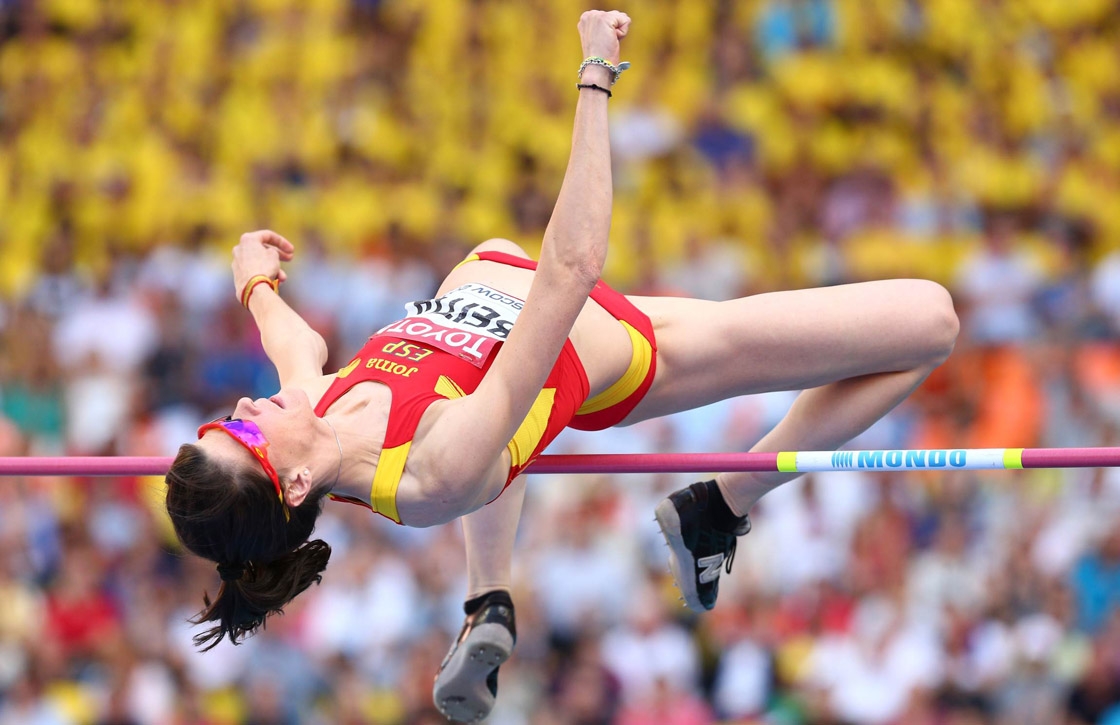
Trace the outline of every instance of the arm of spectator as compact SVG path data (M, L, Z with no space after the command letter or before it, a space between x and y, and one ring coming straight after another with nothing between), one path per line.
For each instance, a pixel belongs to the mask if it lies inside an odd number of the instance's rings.
M234 249L232 266L236 293L252 314L260 333L264 350L277 371L282 388L298 381L322 375L327 358L327 346L321 335L307 324L276 292L273 286L264 282L261 277L276 281L277 285L287 278L280 266L281 261L290 261L294 255L294 244L272 231L264 230L244 234Z

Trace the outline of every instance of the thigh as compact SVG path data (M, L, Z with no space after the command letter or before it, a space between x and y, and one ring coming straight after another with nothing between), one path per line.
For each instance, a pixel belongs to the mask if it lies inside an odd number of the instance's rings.
M779 390L799 390L861 375L913 369L948 354L956 334L956 320L949 295L940 285L922 280L889 280L820 288L769 293L723 302L676 298L644 297L629 298L653 321L658 347L657 375L648 394L624 424L696 407L739 395Z

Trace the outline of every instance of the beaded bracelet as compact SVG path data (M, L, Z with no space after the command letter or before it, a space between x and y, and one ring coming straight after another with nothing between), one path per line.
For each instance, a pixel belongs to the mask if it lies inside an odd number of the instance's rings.
M252 277L244 286L241 295L241 303L247 310L253 289L258 285L263 283L269 285L278 295L279 289L279 281L263 274L259 274Z
M612 64L604 58L598 57L587 57L581 64L577 75L582 81L582 74L585 68L589 65L601 65L611 71L612 75L611 85L613 86L617 81L622 72L630 68L631 64L627 61L620 62L617 66Z
M577 83L576 85L577 89L594 89L602 92L606 94L608 98L612 98L612 92L608 89L600 86L596 84L587 84Z

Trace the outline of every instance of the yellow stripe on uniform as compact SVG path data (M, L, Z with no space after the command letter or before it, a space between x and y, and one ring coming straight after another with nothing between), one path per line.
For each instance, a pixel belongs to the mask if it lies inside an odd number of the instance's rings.
M777 469L781 472L797 472L797 452L779 452L777 456Z
M397 523L401 523L395 501L397 491L411 444L411 440L398 446L382 450L379 458L371 488L371 504L374 511L387 517Z
M336 376L339 378L345 378L357 367L361 360L361 357L353 359L353 361L344 367L337 371Z
M454 267L451 271L454 271L465 264L476 261L480 260L480 256L476 253L472 253Z
M456 399L465 397L465 393L459 385L445 375L440 375L435 386L435 392L444 397L450 399Z
M1023 448L1009 448L1004 450L1003 459L1004 468L1009 469L1023 469L1022 459Z
M553 409L556 391L553 387L542 390L533 404L529 412L517 430L507 447L511 455L511 466L519 467L528 463L533 452L545 434L549 418Z
M392 448L383 449L379 458L371 488L371 506L374 511L387 517L397 523L401 523L395 501L397 491L411 444L411 441ZM445 376L440 375L434 391L450 399L463 397L465 393L456 383Z
M618 380L605 390L585 401L575 415L581 415L595 413L620 403L634 393L643 382L652 362L652 348L648 340L632 326L624 321L620 321L631 340L633 353L628 369Z

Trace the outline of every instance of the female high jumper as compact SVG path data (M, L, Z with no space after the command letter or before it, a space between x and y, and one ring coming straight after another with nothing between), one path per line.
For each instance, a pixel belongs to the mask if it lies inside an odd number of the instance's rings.
M216 563L223 584L194 621L217 623L195 640L207 649L228 635L235 644L322 576L331 550L322 540L308 540L326 498L362 504L399 524L426 527L463 517L468 563L467 621L436 676L435 703L448 718L472 723L487 715L495 702L498 668L510 655L516 638L509 572L525 485L519 475L565 427L598 430L691 409L731 397L776 390L802 390L784 419L753 448L758 451L835 449L854 437L902 401L951 352L959 326L947 290L924 280L893 280L764 294L723 302L670 297L626 297L599 280L608 248L612 196L607 100L621 70L620 43L631 23L622 12L588 11L578 23L583 53L570 159L537 263L506 239L485 241L446 277L434 299L409 304L406 317L376 332L341 371L323 374L328 351L322 337L276 294L295 246L271 230L244 234L233 252L234 291L252 314L282 386L270 399L239 399L231 416L202 426L197 443L183 444L168 475L167 509L185 548ZM689 608L700 611L714 607L720 574L748 526L747 512L759 498L797 473L726 473L675 492L658 506L655 515L670 546L670 564Z

